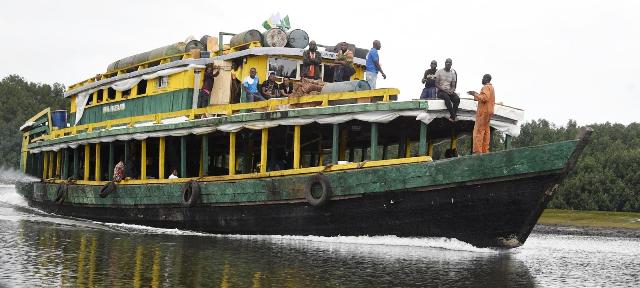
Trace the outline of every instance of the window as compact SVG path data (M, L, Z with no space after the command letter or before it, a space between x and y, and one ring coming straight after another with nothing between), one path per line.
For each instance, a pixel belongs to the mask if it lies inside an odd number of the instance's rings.
M142 79L137 85L137 91L136 95L145 95L146 93L147 84L147 80Z
M275 72L276 76L283 77L288 77L292 79L299 79L298 75L298 71L299 61L289 59L281 58L269 58L268 63L268 69L267 73L271 72Z
M157 79L157 84L156 88L164 88L168 87L168 76L159 76Z

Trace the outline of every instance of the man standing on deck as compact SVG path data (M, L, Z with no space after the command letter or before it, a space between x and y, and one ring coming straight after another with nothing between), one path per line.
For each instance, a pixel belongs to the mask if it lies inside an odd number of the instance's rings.
M425 84L425 88L423 90L421 94L420 99L435 99L437 91L436 84L436 77L435 75L437 71L437 64L436 60L432 60L430 64L430 69L426 70L422 79L422 83Z
M385 80L387 75L383 72L379 62L379 57L378 52L381 48L381 44L379 40L374 40L373 46L368 53L366 57L366 66L365 79L369 83L371 90L376 88L377 75L379 71Z
M449 120L452 122L456 121L458 106L461 100L455 91L457 83L457 74L455 70L451 69L452 64L452 60L448 57L445 61L445 68L437 71L435 75L436 77L437 97L444 100L446 107L450 114Z
M316 80L321 78L320 73L321 58L321 53L317 51L317 46L315 41L310 41L309 45L309 49L303 52L303 63L301 68L302 76L306 78Z
M214 64L207 64L205 69L203 85L199 93L198 98L198 103L197 107L200 108L207 107L210 101L211 93L214 83L214 78L219 75L219 68L212 65Z
M345 42L341 42L339 45L337 55L336 53L336 58L335 62L337 65L334 72L334 82L338 82L349 81L350 77L355 73L353 66L353 51L348 50L348 44Z
M490 74L485 74L482 79L483 86L480 93L473 91L469 91L468 94L473 95L475 100L478 101L476 116L476 119L473 132L473 153L489 153L490 135L490 120L494 112L495 98L495 90L490 82L492 78Z

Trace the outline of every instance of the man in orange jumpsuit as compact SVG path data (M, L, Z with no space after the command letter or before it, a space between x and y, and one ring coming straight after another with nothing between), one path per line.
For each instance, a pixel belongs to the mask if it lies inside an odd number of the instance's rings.
M495 92L491 82L491 75L485 74L482 79L483 86L480 93L473 91L469 91L468 94L473 95L478 104L475 123L473 133L473 153L489 153L490 135L490 120L494 112L495 98Z

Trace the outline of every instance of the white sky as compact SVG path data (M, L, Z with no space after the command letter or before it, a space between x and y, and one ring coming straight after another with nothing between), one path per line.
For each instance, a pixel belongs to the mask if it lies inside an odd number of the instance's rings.
M368 49L375 38L381 40L380 63L388 77L386 81L379 76L378 87L395 87L401 89L401 99L418 98L422 87L420 80L431 59L438 60L438 68L444 67L444 58L451 57L459 78L458 92L480 89L482 74L491 73L498 102L525 109L526 120L544 118L563 126L569 118L577 120L579 125L607 122L631 123L637 121L640 96L640 1L457 1L334 1L219 1L46 1L22 0L3 3L0 12L0 78L16 73L31 81L49 83L59 82L67 86L105 71L108 64L124 57L183 40L191 34L198 39L205 34L216 36L219 31L234 32L260 28L262 22L275 12L290 16L292 26L307 31L313 41L329 45L346 41Z

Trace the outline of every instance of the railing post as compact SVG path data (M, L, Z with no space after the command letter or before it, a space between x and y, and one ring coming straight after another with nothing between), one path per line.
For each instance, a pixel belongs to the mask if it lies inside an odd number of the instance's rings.
M297 124L294 128L293 150L293 168L295 169L299 169L300 167L300 155L301 151L300 147L301 135L301 126Z
M62 170L61 179L67 179L68 177L68 162L69 164L68 150L69 149L66 148L62 149Z
M100 143L96 143L95 146L95 154L96 152L95 161L95 181L101 181L101 163L100 159L101 153L101 145Z
M207 176L208 174L209 161L207 160L209 159L208 154L208 135L203 133L202 138L202 160L201 158L202 164L202 175L200 176Z
M56 154L56 167L55 171L56 171L54 176L61 176L61 172L62 156L62 150L58 150Z
M420 122L420 129L419 148L419 155L422 156L426 155L428 146L427 141L427 127L428 129L427 124L421 121Z
M186 139L187 141L186 136L182 136L181 138L180 136L181 143L180 147L181 151L180 166L180 174L182 178L187 178L186 153L187 146Z
M450 148L452 149L456 149L457 147L457 133L455 127L453 127L452 126L451 131Z
M164 137L160 137L159 140L159 147L158 172L158 179L164 179L165 165L165 152L166 138Z
M336 164L338 163L339 155L338 157L339 151L339 124L333 124L332 129L333 127L332 140L332 164Z
M55 152L53 151L52 150L49 154L50 158L49 161L48 178L54 178L54 169L53 169L55 164L54 160L55 156Z
M109 144L109 149L108 176L108 180L111 181L113 180L113 176L114 164L114 156L115 158L114 151L114 144L115 143L111 142Z
M378 137L378 123L372 122L371 125L371 137L370 142L371 140L370 147L370 160L378 160L377 157ZM363 155L364 153L366 151L363 151Z
M507 134L505 136L505 150L511 149L512 148L511 145L512 139L511 135Z
M229 175L235 175L236 169L236 132L232 132L228 135L230 136L229 155L229 165L228 163L229 171Z
M43 170L42 177L43 179L47 179L48 169L48 162L49 158L48 156L48 152L44 151L40 153L43 155Z
M262 130L261 145L261 160L260 173L266 173L267 171L267 161L268 141L268 128L263 128Z
M147 179L146 170L146 161L147 139L143 139L142 141L141 139L141 164L140 162L141 167L140 171L141 171L140 175L140 179L142 180L146 180Z
M74 179L79 179L79 152L78 148L80 147L76 147L73 151L73 168L72 175Z
M84 150L84 168L83 179L84 181L88 181L89 180L90 166L90 152L91 152L90 148L90 144L85 144Z

